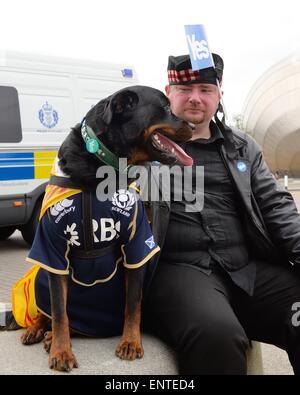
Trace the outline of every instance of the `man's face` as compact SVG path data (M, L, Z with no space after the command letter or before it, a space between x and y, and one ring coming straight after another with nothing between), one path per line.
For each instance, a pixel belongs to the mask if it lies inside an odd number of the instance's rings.
M218 87L212 84L198 83L200 84L182 85L166 85L166 92L171 104L171 109L174 114L184 120L196 124L208 124L216 112L220 99L220 95Z

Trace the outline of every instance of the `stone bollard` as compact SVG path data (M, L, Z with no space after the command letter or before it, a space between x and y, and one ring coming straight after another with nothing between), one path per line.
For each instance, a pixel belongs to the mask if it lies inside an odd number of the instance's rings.
M248 366L247 373L249 375L262 375L264 374L263 369L262 352L261 348L261 344L258 342L253 341L251 342L251 346L249 349L247 353L247 362Z

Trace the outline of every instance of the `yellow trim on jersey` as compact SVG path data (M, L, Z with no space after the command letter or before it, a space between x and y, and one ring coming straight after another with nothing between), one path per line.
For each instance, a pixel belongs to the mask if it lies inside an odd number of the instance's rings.
M67 198L71 196L83 192L79 189L75 189L59 187L60 186L52 185L48 184L46 188L39 219L41 219L47 210L47 209L51 207L60 201Z
M141 190L136 181L133 181L129 186L128 188L131 188L135 190L140 194L141 194Z
M65 275L69 274L69 270L60 270L51 268L51 267L44 264L38 261L28 257L26 259L27 262L32 264L37 265L42 268L54 274L58 274Z
M160 247L158 246L152 251L141 261L137 263L133 264L128 264L126 258L126 254L124 250L124 245L122 245L121 248L123 255L124 260L123 263L124 267L128 268L129 269L136 269L142 266L149 260L158 252L160 251Z
M116 261L116 265L114 271L107 277L103 279L99 279L94 281L94 282L89 284L87 283L80 282L79 280L75 279L73 269L74 268L70 267L72 273L71 276L72 280L76 283L82 286L89 287L91 287L97 284L101 283L105 283L109 281L113 278L117 271L119 263L121 262L123 258L121 257Z
M70 261L69 263L68 255L70 250L70 246L68 242L65 254L65 258L67 262L67 269L65 270L61 270L52 268L52 267L45 264L29 257L26 258L26 261L32 264L37 265L45 270L54 274L68 275L69 273Z
M136 202L135 208L135 212L133 218L128 227L128 231L132 226L132 230L130 235L129 240L132 240L136 232L136 222L138 211L138 202Z

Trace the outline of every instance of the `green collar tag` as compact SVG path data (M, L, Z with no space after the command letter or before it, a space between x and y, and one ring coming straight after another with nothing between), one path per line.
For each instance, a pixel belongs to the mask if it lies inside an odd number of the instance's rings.
M92 129L86 124L84 119L82 123L81 130L82 137L85 142L87 151L95 155L99 160L108 165L113 167L116 171L127 172L131 165L130 165L123 169L119 169L119 158L106 147L98 138Z
M99 149L99 144L97 140L93 139L89 139L86 143L86 148L88 152L92 153L96 153Z

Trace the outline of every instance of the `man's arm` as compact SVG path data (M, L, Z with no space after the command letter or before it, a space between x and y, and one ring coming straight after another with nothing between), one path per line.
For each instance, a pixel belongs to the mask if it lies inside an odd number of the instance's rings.
M300 218L294 201L292 195L277 183L269 169L264 159L260 149L255 141L249 139L250 150L255 159L252 160L251 177L251 185L254 198L259 208L269 235L273 242L284 254L288 259L294 263L300 264Z

